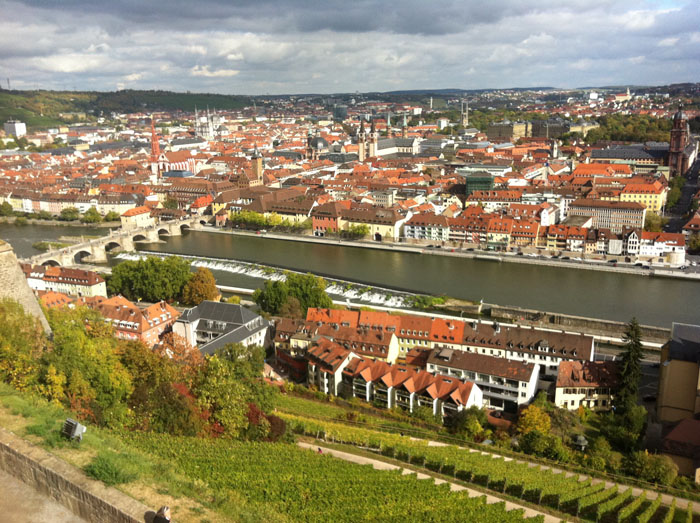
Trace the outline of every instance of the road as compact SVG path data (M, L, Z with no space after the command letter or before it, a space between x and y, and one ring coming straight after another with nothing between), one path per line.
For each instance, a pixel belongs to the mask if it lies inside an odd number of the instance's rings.
M404 468L379 460L314 445L302 442L297 442L300 447L316 451L320 448L323 453L346 461L363 465L369 464L378 470L401 470L403 475L414 474L417 479L429 479L433 478L436 484L448 483L450 487L451 491L466 491L470 497L477 497L486 496L486 504L491 504L505 502L506 511L522 509L525 517L532 517L543 516L546 523L557 523L561 520L555 517L515 503L465 487L459 484L445 481L413 470Z
M0 500L0 511L2 521L8 523L24 523L44 521L54 523L87 523L55 500L33 489L26 484L0 469L0 485L2 485Z
M675 207L669 210L665 213L665 217L669 219L669 223L665 227L666 232L682 232L682 228L688 220L682 216L689 211L693 195L698 191L698 176L700 172L700 158L691 167L688 172L686 182L681 192L681 197ZM699 266L696 270L700 270Z

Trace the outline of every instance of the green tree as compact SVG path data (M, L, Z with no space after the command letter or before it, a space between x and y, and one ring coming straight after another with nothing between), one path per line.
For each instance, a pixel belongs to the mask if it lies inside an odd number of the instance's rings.
M13 213L13 208L11 204L7 202L3 202L0 206L0 216L11 216Z
M94 206L93 206L84 213L81 219L81 222L91 224L99 223L102 221L102 217L99 213Z
M304 314L301 308L301 304L297 298L293 296L288 296L286 300L279 311L280 316L296 319L303 319Z
M262 310L271 314L278 314L286 301L289 294L288 285L283 281L274 281L266 280L262 289L256 289L252 296L253 300Z
M206 300L211 301L216 301L220 294L216 286L216 281L212 273L209 269L200 266L185 285L182 292L182 302L188 305L195 306Z
M251 405L255 405L264 411L269 411L274 407L276 389L264 383L262 379L262 368L264 360L264 350L260 347L245 347L240 344L228 344L209 359L196 391L200 407L210 413L212 420L223 428L227 436L237 438L245 436L253 437L249 430L252 421L247 414L252 410ZM264 438L267 434L258 430L253 435L258 438Z
M648 211L646 215L644 226L644 231L657 232L662 232L664 226L670 221L666 218L663 218L654 212Z
M623 335L623 339L625 343L625 348L620 359L620 377L616 403L617 412L621 414L630 409L637 404L639 382L641 378L641 362L643 355L643 350L641 340L641 328L636 318L633 318L628 324Z
M73 207L69 207L61 210L59 217L60 220L65 221L74 221L80 219L80 214L77 208Z
M146 259L135 261L125 261L113 268L112 274L108 281L108 288L111 294L121 294L131 300L143 300L154 302L162 300L171 301L179 298L182 294L183 289L190 277L190 262L176 256L168 256L163 259L154 256L150 256Z
M448 428L450 432L463 435L470 439L473 439L482 434L485 428L488 424L487 416L483 409L473 406L468 409L465 409L451 416L447 421Z
M517 429L520 434L526 434L532 431L537 431L545 436L549 433L551 426L551 421L549 415L541 408L535 405L531 405L523 410L518 421Z
M47 343L43 330L37 318L25 312L22 306L17 301L7 298L0 300L0 355L0 380L11 385L18 390L34 391L38 390L41 371L40 360Z
M97 312L83 307L75 309L49 309L48 317L53 333L53 343L52 350L43 354L43 363L46 367L53 366L56 372L68 377L68 388L80 389L85 397L93 398L87 406L91 417L98 422L111 426L120 426L128 420L127 399L132 390L132 378L119 359L116 348L118 343L111 328Z
M168 196L163 203L163 208L168 209L175 210L179 209L179 202L174 198L170 196Z
M110 211L105 215L104 220L106 222L116 222L120 221L120 214L114 211Z
M41 220L49 220L53 219L53 215L47 211L43 210L41 210L37 215L36 217Z
M326 292L326 283L324 279L309 273L308 274L286 273L286 281L289 295L298 299L304 315L309 307L330 308L333 304L331 299Z
M133 390L128 400L129 406L134 416L134 425L141 430L149 430L177 435L194 436L205 433L205 423L201 412L197 406L195 397L181 381L181 367L172 359L161 355L139 342L126 342L121 349L121 361L132 377Z
M688 248L690 252L695 253L700 252L700 234L696 233L695 233L690 236L688 243Z
M658 455L651 455L646 451L637 451L629 455L624 464L624 468L629 475L651 483L655 483L663 485L671 485L678 474L678 468L669 457Z

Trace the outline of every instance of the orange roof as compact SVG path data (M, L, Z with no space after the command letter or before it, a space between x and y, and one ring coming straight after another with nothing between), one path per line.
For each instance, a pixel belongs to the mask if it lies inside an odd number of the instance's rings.
M121 215L121 216L126 217L130 217L139 215L151 212L150 208L146 206L140 206L128 210Z

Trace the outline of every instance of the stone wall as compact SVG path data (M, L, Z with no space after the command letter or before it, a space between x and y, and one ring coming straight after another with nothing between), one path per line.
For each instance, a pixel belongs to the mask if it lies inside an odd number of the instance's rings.
M81 471L11 433L0 428L0 468L22 481L32 488L52 498L78 516L87 521L98 523L143 523L153 513L148 507L113 488L106 487L100 482L87 478Z
M621 337L626 327L626 323L614 321L545 312L522 308L493 305L484 305L484 313L496 320L519 323L550 328L559 328L579 331L586 334L613 337ZM658 327L642 325L641 329L642 339L649 342L664 343L670 338L670 330Z
M33 315L39 319L45 331L50 334L51 330L47 320L32 290L28 285L12 248L9 244L0 240L0 298L11 298L18 301L24 308L26 312Z

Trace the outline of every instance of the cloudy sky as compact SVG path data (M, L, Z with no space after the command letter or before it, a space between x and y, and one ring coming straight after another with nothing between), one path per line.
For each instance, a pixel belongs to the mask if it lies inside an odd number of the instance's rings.
M129 88L245 94L320 93L429 88L493 88L539 86L569 87L617 84L655 85L700 80L700 2L696 0L489 0L444 0L437 2L426 0L277 0L0 0L0 86L21 89L47 88L54 89L107 90Z

